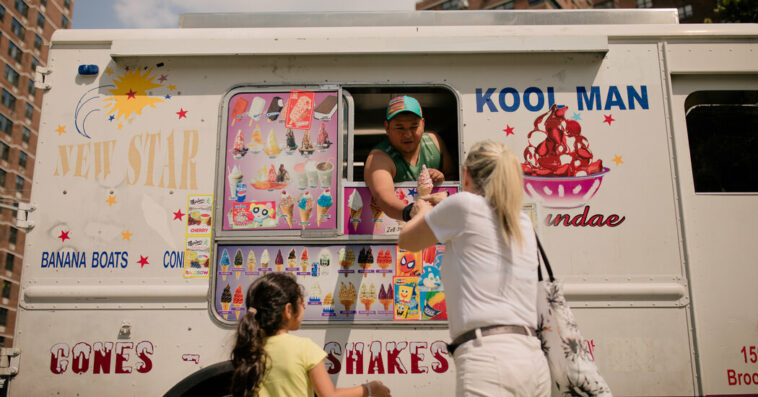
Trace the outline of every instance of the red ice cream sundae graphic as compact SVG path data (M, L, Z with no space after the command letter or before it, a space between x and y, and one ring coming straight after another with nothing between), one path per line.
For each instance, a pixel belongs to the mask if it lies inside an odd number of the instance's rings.
M539 116L534 123L534 128L528 135L528 145L524 151L524 162L522 166L524 174L524 188L528 195L551 208L573 208L582 206L593 197L599 189L603 176L610 170L602 166L602 159L594 160L587 138L581 134L581 126L577 121L564 118L568 107L557 108L554 104L549 111Z

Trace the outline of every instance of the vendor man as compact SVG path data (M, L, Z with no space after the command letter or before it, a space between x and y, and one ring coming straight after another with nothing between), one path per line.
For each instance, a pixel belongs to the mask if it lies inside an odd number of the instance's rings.
M454 170L454 165L442 139L435 132L424 132L424 120L419 102L410 96L400 96L391 99L388 105L384 124L386 136L368 155L364 170L364 179L374 199L373 205L381 209L390 217L402 220L410 215L410 208L395 196L394 182L416 181L423 165L426 166L435 185L439 184L445 180L445 175L451 175Z

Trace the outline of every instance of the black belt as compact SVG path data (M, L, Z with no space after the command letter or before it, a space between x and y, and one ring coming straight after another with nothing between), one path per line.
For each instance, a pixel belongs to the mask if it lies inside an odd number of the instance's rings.
M519 325L493 325L479 328L482 336L487 336L501 334L518 334L528 336L536 336L536 332L533 328ZM452 357L457 348L464 343L476 338L476 328L460 335L447 345L448 351Z

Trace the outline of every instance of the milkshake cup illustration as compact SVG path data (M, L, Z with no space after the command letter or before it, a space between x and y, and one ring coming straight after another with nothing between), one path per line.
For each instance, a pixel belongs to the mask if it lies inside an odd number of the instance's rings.
M315 161L307 161L305 164L305 169L308 179L308 183L311 188L315 188L319 186L319 177L318 172Z
M298 189L303 190L308 189L308 177L306 173L305 164L303 163L297 163L294 167L295 176Z
M333 170L334 168L333 164L329 161L325 162L319 162L316 166L317 169L319 182L322 188L328 188L331 186Z

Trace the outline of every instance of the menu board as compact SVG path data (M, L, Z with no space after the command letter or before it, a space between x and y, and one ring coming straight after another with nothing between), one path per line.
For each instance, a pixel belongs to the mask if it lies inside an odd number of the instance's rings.
M381 244L371 245L350 244L346 245L255 245L219 245L215 256L218 260L214 305L220 317L229 321L236 321L244 314L247 289L255 279L270 272L288 272L295 276L299 284L303 286L305 304L304 321L374 321L447 320L447 315L444 291L440 278L440 269L444 245L432 246L420 252L406 252L395 245Z
M276 230L337 229L337 210L336 201L338 174L338 91L318 91L288 90L290 91L238 93L230 97L228 105L223 204L223 230Z
M357 235L386 235L399 234L404 222L388 217L374 204L370 190L366 186L344 188L344 234ZM416 187L395 187L395 196L406 205L415 201L417 197ZM454 194L459 190L456 186L433 187L432 193L446 191L450 194Z

